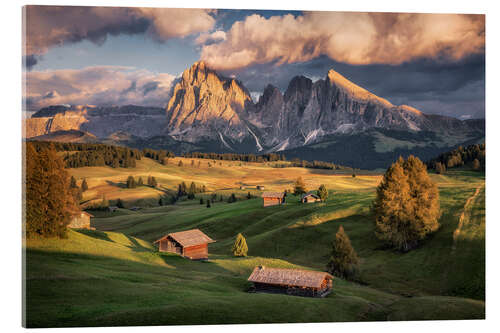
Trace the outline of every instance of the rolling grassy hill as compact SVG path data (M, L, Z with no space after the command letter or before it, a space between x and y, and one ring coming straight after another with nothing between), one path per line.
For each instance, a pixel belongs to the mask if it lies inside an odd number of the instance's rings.
M262 164L244 164L228 162L209 168L202 163L201 168L179 167L173 162L165 166L144 158L135 169L87 168L71 169L72 174L79 178L87 177L90 187L87 199L104 194L110 199L128 196L129 201L146 198L157 199L157 190L146 187L128 190L119 186L118 181L129 175L154 175L159 180L160 188L173 189L181 180L206 184L210 191L227 194L234 193L241 198L236 203L216 202L208 209L197 200L179 202L175 205L147 208L134 212L123 208L114 213L103 213L93 220L96 231L70 231L67 240L28 240L26 244L27 322L29 327L242 323L449 319L484 319L485 252L484 245L485 214L484 173L457 171L431 176L439 185L442 214L441 228L417 249L405 254L385 249L373 234L373 220L369 208L381 175L370 174L354 177L326 171L297 168L276 169ZM246 293L250 271L259 263L273 267L296 267L323 270L326 264L334 235L340 225L344 227L361 259L359 277L356 283L335 279L333 293L324 299L313 299L280 295ZM297 197L289 196L287 206L263 208L260 198L242 199L248 191L237 189L241 183L266 185L266 190L290 188L293 181L300 174L311 189L324 182L330 191L329 201L317 204L300 204ZM218 241L209 246L210 262L193 262L176 256L157 253L151 242L168 232L185 230L197 227ZM230 255L230 248L238 232L245 234L249 248L249 258L235 258ZM249 190L256 195L261 192Z

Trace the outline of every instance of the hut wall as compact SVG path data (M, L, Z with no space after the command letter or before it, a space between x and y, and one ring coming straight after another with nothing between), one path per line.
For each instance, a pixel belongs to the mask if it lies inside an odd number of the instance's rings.
M90 218L88 215L81 213L83 214L79 214L72 217L69 225L67 226L70 228L83 228L90 229Z
M159 251L161 252L165 252L176 253L182 255L182 247L177 244L174 242L168 239L164 239L159 242Z
M188 258L191 259L208 259L208 245L206 244L200 244L202 245L197 245L183 248L185 249L183 255Z
M270 206L277 205L281 204L281 199L279 198L264 197L263 199L264 207Z

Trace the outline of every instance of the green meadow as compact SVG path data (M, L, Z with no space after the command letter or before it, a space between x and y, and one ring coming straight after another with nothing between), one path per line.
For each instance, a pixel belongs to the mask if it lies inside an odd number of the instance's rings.
M200 160L200 167L191 167L187 158L181 168L177 158L165 166L144 157L134 169L115 169L104 167L69 169L80 182L85 176L90 188L83 196L86 201L98 200L104 193L109 200L120 198L128 205L144 205L140 211L121 209L114 213L96 212L92 222L96 230L69 230L67 239L30 239L26 241L26 323L28 327L110 326L137 325L260 323L459 319L481 319L485 317L485 173L462 171L450 171L444 175L430 175L439 185L441 209L440 229L423 242L420 247L408 253L402 253L386 248L375 236L370 206L382 174L365 173L354 177L329 171L298 168L274 168L270 165L228 162L209 167L206 160ZM342 224L360 258L360 270L355 283L334 278L333 293L322 299L298 297L284 295L247 293L249 275L256 265L324 270L335 233ZM197 227L218 242L209 245L210 258L208 262L190 261L175 255L158 253L151 243L165 234ZM303 177L309 189L316 189L323 182L329 190L329 198L326 203L300 204L298 197L288 196L286 205L264 208L257 189L239 190L240 185L265 185L267 190L283 190L291 187L297 176ZM180 181L207 185L209 193L197 195L197 199L180 201L173 205L155 206L159 196L174 190ZM122 185L128 175L147 177L152 174L159 180L158 190L147 186L128 190ZM238 233L245 235L249 250L248 258L234 258L229 250ZM234 192L238 199L235 203L215 201L210 209L199 203L200 196L207 200L213 192L226 197ZM245 199L249 190L255 198Z

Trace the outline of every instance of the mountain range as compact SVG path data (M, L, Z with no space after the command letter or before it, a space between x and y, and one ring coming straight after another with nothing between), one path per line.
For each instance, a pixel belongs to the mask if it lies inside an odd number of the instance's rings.
M176 80L166 109L134 106L99 107L95 106L53 106L39 110L26 123L26 137L34 139L58 140L58 135L70 130L86 132L98 141L125 145L140 148L147 147L173 150L177 153L189 151L202 151L252 153L283 152L288 158L317 159L364 168L384 168L399 155L414 154L423 158L431 158L444 151L462 145L484 141L484 119L462 121L456 118L426 114L408 105L395 105L355 84L332 69L321 79L314 82L305 76L297 76L292 79L284 93L272 85L267 85L257 102L253 101L247 88L237 79L224 77L202 62L196 62Z

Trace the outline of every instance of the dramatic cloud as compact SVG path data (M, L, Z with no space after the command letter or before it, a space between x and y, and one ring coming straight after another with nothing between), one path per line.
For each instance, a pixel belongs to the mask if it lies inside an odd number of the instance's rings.
M153 73L148 71L125 67L108 66L90 67L78 70L33 71L26 73L27 86L26 97L26 107L34 111L46 106L61 104L125 105L129 104L149 106L165 106L170 96L170 91L174 76L164 73Z
M26 43L24 53L27 57L46 53L49 47L87 40L99 44L104 42L108 35L130 34L128 35L145 33L155 40L162 42L174 37L184 37L191 34L208 31L213 28L215 21L210 10L200 9L169 9L102 7L83 7L69 6L65 7L51 6L27 6L25 10L26 34ZM27 68L33 65L34 58L30 58L30 62L26 61Z
M203 33L195 40L196 44L210 45L211 44L226 40L226 34L223 30L219 30L212 33Z
M286 63L304 62L325 55L336 61L352 64L399 64L421 58L440 58L459 60L469 55L484 52L485 39L484 32L484 15L428 14L367 13L320 12L306 12L300 16L287 15L265 18L256 14L248 16L242 21L235 22L227 32L223 41L202 46L201 58L217 69L232 69L273 62L279 65Z
M484 118L485 108L485 58L483 54L466 57L459 61L452 61L448 62L422 59L402 64L397 66L381 64L363 65L352 65L334 61L326 56L322 56L307 62L286 64L277 67L274 63L260 64L238 69L218 71L225 76L234 76L241 80L252 93L254 100L261 94L267 84L272 84L284 92L293 77L299 75L305 75L314 81L325 78L329 69L334 69L353 82L386 99L395 104L407 104L418 108L427 113L443 114L456 117L468 114L476 118Z

